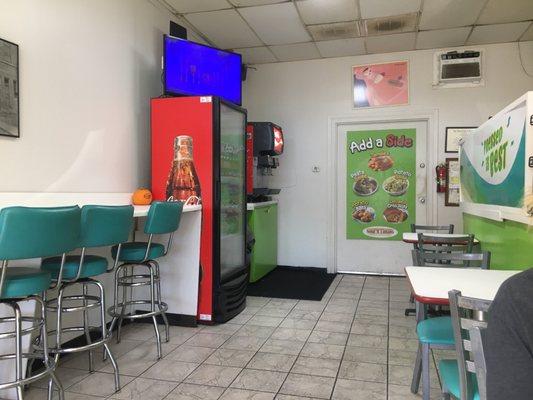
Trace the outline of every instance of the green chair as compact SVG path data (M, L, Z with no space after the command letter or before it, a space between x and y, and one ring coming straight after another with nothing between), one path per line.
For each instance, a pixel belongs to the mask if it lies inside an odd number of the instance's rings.
M415 365L411 387L412 393L417 393L419 385L420 379L422 379L423 394L423 400L429 400L430 396L430 357L432 349L455 349L456 345L451 317L447 316L430 318L419 321L416 329L419 342L419 348ZM478 267L482 269L488 269L490 262L490 253L486 252L477 254L468 253L452 252L451 248L447 248L447 252L437 253L425 253L418 250L416 254L418 265L426 266L435 264L444 267Z
M460 400L476 400L485 399L485 387L478 385L477 373L480 372L475 363L476 355L476 344L471 340L475 334L475 328L487 328L487 323L486 319L491 301L463 296L456 290L451 290L449 294L450 307L457 360L440 360L439 367L442 383L443 399L450 399L450 395Z
M104 354L109 357L114 369L116 391L120 390L120 385L118 367L107 343L110 338L106 325L105 291L102 283L93 278L107 272L112 272L116 266L117 262L109 268L107 258L102 256L86 254L89 249L111 246L115 246L119 254L122 243L127 241L132 228L133 220L133 206L119 206L85 205L81 210L81 232L79 241L80 255L70 255L65 258L63 268L60 257L47 258L42 261L41 270L50 273L53 280L59 283L58 297L47 301L47 310L57 314L57 328L53 331L49 331L49 335L55 333L58 338L58 345L50 350L56 357L56 362L60 355L88 351L89 355L89 370L93 372L93 348L104 347ZM77 346L67 346L61 345L61 336L66 332L80 332L85 335L86 344ZM82 313L81 325L64 327L62 323L65 313ZM100 311L100 327L91 327L89 323L89 311L97 307ZM96 287L97 294L89 294L89 287ZM94 329L100 332L96 334L97 339L93 340L91 333ZM69 293L77 293L68 295L64 292L70 287Z
M56 362L49 354L47 335L46 304L41 296L53 285L50 272L35 268L19 266L7 266L10 261L44 257L61 254L60 260L59 275L61 275L67 252L71 251L78 246L80 231L80 210L77 206L69 207L47 208L9 207L0 209L0 302L13 310L15 316L0 318L0 325L15 324L15 331L1 330L0 339L14 340L15 353L1 355L1 360L14 360L15 381L0 383L0 389L16 388L18 400L22 400L23 387L33 382L49 376L48 397L51 398L54 382L59 392L59 398L64 399L63 387L54 373ZM22 347L22 336L36 334L41 338L42 352L24 353ZM44 370L27 376L23 368L24 359L29 361L38 359L44 362ZM19 303L33 300L40 309L40 316L23 316Z
M156 259L166 255L171 247L174 232L178 229L184 204L180 202L154 202L150 207L144 228L144 233L148 235L148 240L144 242L136 242L124 243L120 255L118 246L112 249L112 254L116 261L122 262L115 271L114 305L108 309L108 313L113 317L110 329L114 328L117 323L117 342L120 341L122 323L124 319L132 320L151 317L154 325L156 340L158 359L162 356L160 335L157 324L157 316L161 315L165 325L166 341L169 341L169 323L165 312L169 306L161 300L160 273L159 266ZM150 299L133 299L133 287L149 286ZM153 241L155 235L165 235L169 235L166 247L162 244ZM119 288L122 288L120 301L119 298ZM139 268L148 270L139 272ZM139 305L141 309L134 309ZM148 305L150 310L145 310Z

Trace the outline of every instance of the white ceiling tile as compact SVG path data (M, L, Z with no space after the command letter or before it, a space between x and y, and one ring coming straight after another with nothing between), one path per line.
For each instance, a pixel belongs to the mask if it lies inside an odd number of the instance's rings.
M285 45L272 46L270 47L276 56L280 61L292 61L309 59L320 58L320 55L314 43L310 42L306 43L301 43Z
M311 40L311 39L300 19L293 3L278 4L255 7L250 7L238 9L241 14L264 42L270 45L304 42Z
M520 39L522 41L533 41L533 23L532 23L529 28L525 33Z
M229 0L234 6L239 7L259 6L261 5L274 4L284 2L288 0Z
M325 24L313 25L308 25L307 28L315 41L328 40L332 40L346 38L351 38L360 36L358 24L354 21L346 22Z
M231 8L231 4L229 4L227 0L166 0L167 3L175 10L180 13L186 13L208 11L216 10L227 9Z
M296 5L305 24L321 24L354 20L359 18L358 10L356 5L356 1L352 0L297 0Z
M416 49L423 49L440 48L461 46L464 45L467 38L471 30L471 27L462 27L460 28L455 28L439 30L425 31L420 31L418 34L416 44Z
M478 44L493 43L510 42L518 40L523 33L524 33L530 24L529 22L520 22L516 23L477 26L475 26L468 40L467 44Z
M218 46L222 48L234 48L260 46L262 44L238 13L234 10L224 10L220 11L216 11L190 14L186 15L186 19Z
M270 50L266 47L262 46L262 47L247 48L239 49L235 49L234 51L241 54L243 58L243 63L250 64L257 64L275 62L277 61L275 57Z
M406 14L388 17L383 17L363 20L362 27L363 35L369 36L378 35L388 35L405 32L411 32L415 31L418 18L418 13L412 13L410 14Z
M420 22L420 29L428 30L429 29L437 29L468 26L475 23L482 9L487 0L425 0L423 6Z
M317 42L316 44L320 53L324 57L338 57L358 55L365 54L366 52L363 38L352 38L350 39L343 39Z
M411 13L420 11L421 0L359 0L361 13L361 18L364 19L374 18Z
M489 0L485 8L482 12L478 21L477 24L485 24L502 23L519 21L532 20L533 18L533 0Z
M403 51L413 50L415 45L415 39L416 35L413 31L412 33L403 33L391 35L387 35L368 37L366 39L366 45L368 53L385 53Z

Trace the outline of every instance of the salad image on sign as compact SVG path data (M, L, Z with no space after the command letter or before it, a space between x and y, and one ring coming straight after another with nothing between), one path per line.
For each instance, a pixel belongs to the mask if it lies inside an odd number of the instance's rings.
M376 239L401 240L403 232L410 231L410 224L415 222L415 207L416 129L393 129L391 130L354 131L347 132L346 143L347 154L346 187L346 239Z

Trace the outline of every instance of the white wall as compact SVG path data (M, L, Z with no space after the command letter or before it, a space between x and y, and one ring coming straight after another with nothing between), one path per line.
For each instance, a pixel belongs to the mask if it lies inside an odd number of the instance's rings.
M20 113L21 139L0 137L0 191L41 191L130 192L140 185L149 185L150 173L149 99L161 94L161 75L162 33L168 33L170 14L146 0L8 0L0 2L0 37L18 44L20 59Z
M476 126L526 91L533 89L533 78L526 75L520 64L516 43L480 46L485 49L485 86L474 88L432 90L433 50L270 64L256 65L257 71L250 70L245 87L244 105L248 110L248 120L253 121L270 121L280 124L284 129L286 144L285 152L280 158L280 167L270 179L272 187L281 187L279 211L279 249L278 264L283 265L325 267L326 263L327 245L328 194L327 165L328 117L358 115L351 107L351 65L406 59L410 61L410 106L384 108L370 112L386 115L387 111L405 111L405 115L420 109L438 110L438 152L434 159L445 161L444 140L446 126ZM438 204L429 205L438 208L436 224L454 223L461 229L461 216L458 208L444 207L444 195L438 195ZM529 74L533 76L533 42L521 43L523 57ZM320 173L313 173L311 168L316 165L320 168ZM428 173L434 174L434 165L430 165Z

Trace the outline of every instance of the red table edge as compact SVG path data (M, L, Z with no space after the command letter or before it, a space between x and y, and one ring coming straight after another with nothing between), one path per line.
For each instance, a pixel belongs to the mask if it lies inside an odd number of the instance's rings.
M411 287L411 290L416 301L425 304L445 305L449 305L449 299L427 297L423 296L417 295L409 278L409 276L407 272L404 267L405 274L409 283Z

